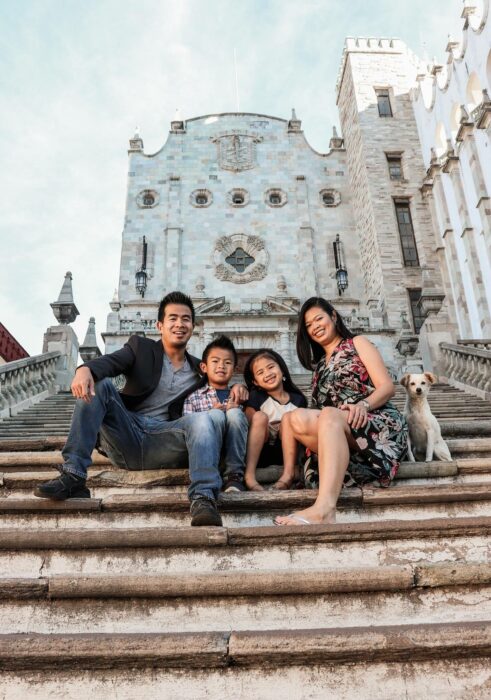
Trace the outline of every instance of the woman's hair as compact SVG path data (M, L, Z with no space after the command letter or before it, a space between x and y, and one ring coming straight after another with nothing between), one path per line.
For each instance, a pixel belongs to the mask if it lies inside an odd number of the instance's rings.
M335 313L335 328L339 335L344 339L355 337L345 324L339 312L326 300L320 297L310 297L303 305L300 311L298 325L296 347L299 360L303 367L309 370L314 368L325 353L321 345L314 341L308 334L305 324L305 315L308 310L315 307L319 307L329 315L332 320Z
M268 358L277 363L284 377L283 383L284 389L288 392L293 392L304 396L303 392L294 384L287 366L283 358L274 350L264 348L253 353L248 359L244 368L244 378L248 389L250 390L255 386L254 377L253 366L256 360L263 357Z

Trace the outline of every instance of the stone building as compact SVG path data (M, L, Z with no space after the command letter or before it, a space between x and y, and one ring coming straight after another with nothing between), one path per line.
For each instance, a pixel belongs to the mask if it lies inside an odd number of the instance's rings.
M346 39L336 93L343 138L334 131L328 154L321 154L310 148L294 110L290 120L258 114L238 113L214 114L185 120L176 115L165 144L156 154L146 154L139 133L130 140L128 184L119 284L112 301L105 337L106 352L119 348L132 332L154 335L158 301L171 289L180 289L191 295L197 308L197 323L190 349L198 355L213 336L225 332L233 338L242 359L259 346L275 347L295 371L301 371L294 348L297 313L302 301L315 293L326 297L343 313L354 330L367 334L377 345L394 377L409 366L423 366L444 375L440 344L491 335L490 207L491 161L487 158L491 104L486 92L491 75L487 8L479 15L465 3L463 45L450 41L448 66L426 65L398 39Z
M433 62L416 76L416 85L411 92L421 145L424 164L427 174L422 183L423 194L431 209L439 264L443 277L445 295L453 309L453 315L457 324L457 335L461 338L483 339L491 337L491 104L489 96L491 89L491 23L489 19L489 3L465 3L462 14L464 25L461 40L449 39L446 49L447 61L442 64Z

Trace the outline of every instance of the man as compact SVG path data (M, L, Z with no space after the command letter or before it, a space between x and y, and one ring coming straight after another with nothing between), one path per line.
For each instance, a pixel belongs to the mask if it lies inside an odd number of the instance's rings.
M71 386L72 392L77 399L68 438L62 453L64 459L60 477L40 485L35 492L37 496L59 500L91 497L86 485L87 471L99 433L101 446L114 464L122 468L135 470L165 468L189 465L191 484L188 491L191 504L192 526L223 525L215 503L222 483L219 471L220 452L226 424L225 416L221 410L182 416L182 407L186 396L200 385L199 360L187 353L186 347L194 329L195 315L192 299L180 292L171 292L164 297L159 306L157 326L162 340L156 341L132 335L122 349L88 362L78 368ZM122 374L127 378L124 388L119 394L109 378ZM232 388L234 400L240 403L247 398L245 387L237 385Z

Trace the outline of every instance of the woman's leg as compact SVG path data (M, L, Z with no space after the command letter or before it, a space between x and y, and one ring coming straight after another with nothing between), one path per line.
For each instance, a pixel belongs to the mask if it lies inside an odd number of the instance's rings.
M256 469L259 459L260 454L268 438L269 426L269 421L267 415L261 411L256 411L253 415L250 423L247 441L246 462L244 478L246 484L249 490L256 490L254 491L264 490L262 486L256 481Z
M302 416L295 416L296 411L291 413L290 421L293 435L297 441L304 443L305 438L310 442L307 446L317 452L319 469L319 489L317 498L313 506L293 514L298 517L305 519L312 523L335 523L336 503L342 486L345 473L349 462L350 446L353 441L345 415L340 410L333 408L326 408L321 411L316 420L317 440L312 439L312 421L309 416L307 424ZM299 521L286 516L277 518L275 522L282 525L299 525Z

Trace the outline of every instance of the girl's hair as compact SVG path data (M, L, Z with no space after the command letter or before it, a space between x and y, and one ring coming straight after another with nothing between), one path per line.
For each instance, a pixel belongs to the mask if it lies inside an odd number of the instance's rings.
M296 345L297 353L300 362L305 369L312 370L316 366L325 353L322 347L309 336L305 324L305 315L308 310L315 307L319 307L329 315L332 320L335 314L335 328L339 335L344 339L354 338L353 333L348 329L338 311L326 300L320 297L310 297L303 305L300 311L298 324Z
M283 358L276 351L264 348L257 351L250 356L247 361L244 368L244 378L248 389L250 390L255 386L254 379L253 366L256 360L263 357L271 359L278 364L282 373L284 378L283 383L284 389L288 392L293 392L304 396L303 392L294 384L287 366Z

